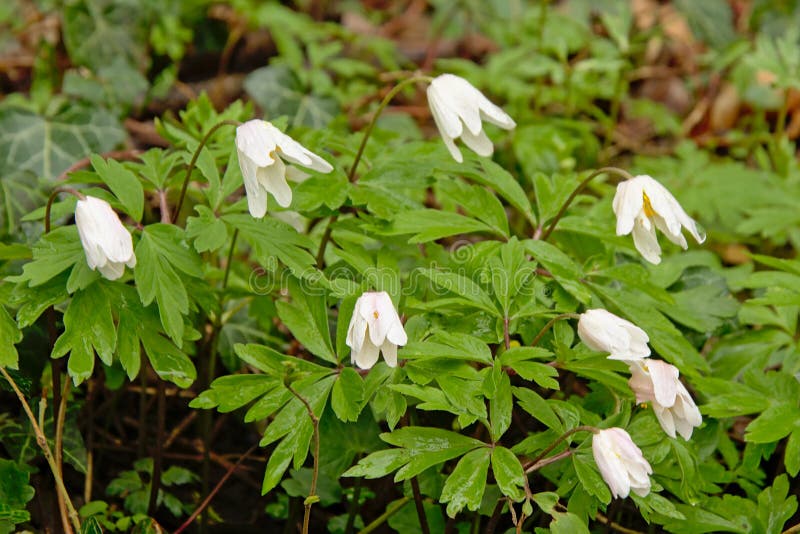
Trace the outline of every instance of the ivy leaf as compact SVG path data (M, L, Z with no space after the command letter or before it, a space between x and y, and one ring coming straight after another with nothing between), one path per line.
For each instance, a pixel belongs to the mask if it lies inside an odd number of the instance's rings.
M29 171L11 171L3 174L0 184L0 234L12 234L18 229L21 217L37 207L43 205L46 199L39 184L36 175Z
M17 170L23 171L27 170L46 180L53 180L77 161L94 153L108 152L123 141L126 135L116 118L103 108L87 107L74 104L51 116L45 117L24 109L16 108L0 108L0 153L9 155L4 162L0 162L0 173L4 174Z
M13 318L9 315L4 306L0 306L0 367L7 367L13 369L18 369L18 353L15 344L19 343L22 339L22 334Z
M187 246L183 238L183 231L176 226L158 223L146 227L136 248L137 265L134 271L137 289L144 305L148 305L155 300L158 306L160 317L165 330L178 347L182 347L184 330L183 316L189 313L189 300L185 286L176 270L195 277L202 277L200 257Z
M114 159L104 160L100 155L91 155L91 162L98 175L120 201L129 215L136 221L141 221L143 212L144 200L144 193L142 185L138 177L131 171Z
M117 339L111 311L111 301L102 289L102 284L93 284L84 290L76 292L63 317L65 332L55 341L51 357L58 358L69 352L68 371L76 386L90 377L94 368L94 355L96 351L102 362L109 366L113 364L113 354Z
M291 117L291 127L306 126L317 129L325 127L339 111L338 103L333 98L315 95L303 88L288 65L274 65L258 69L249 74L244 82L244 87L249 96L264 110L266 117L278 117L284 115Z
M29 485L29 472L12 460L0 458L0 528L7 527L9 522L13 525L25 522L30 520L30 515L26 508L27 503L33 499L35 492L34 488ZM3 531L11 532L16 529L11 528Z
M440 501L447 504L447 515L453 519L465 506L472 511L477 511L481 504L485 488L491 454L491 450L487 448L482 448L468 453L461 458L453 471L447 479L441 494Z

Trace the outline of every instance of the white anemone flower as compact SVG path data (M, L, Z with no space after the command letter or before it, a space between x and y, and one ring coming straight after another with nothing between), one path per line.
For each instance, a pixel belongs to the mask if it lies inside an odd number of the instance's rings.
M363 369L369 369L376 363L381 351L388 366L397 367L397 347L407 344L407 334L390 298L386 292L365 292L357 299L346 337L346 343L351 349L351 361Z
M578 333L581 340L592 350L609 353L608 359L619 360L639 360L648 357L651 352L648 346L649 338L645 331L628 321L611 313L604 309L590 309L581 314L578 323Z
M110 280L116 280L122 276L126 265L132 269L136 264L136 258L134 252L131 235L110 205L104 200L90 196L77 200L75 215L75 221L88 265L91 270L99 270L104 277Z
M651 403L657 418L664 431L672 438L676 438L676 431L686 440L690 440L694 427L700 426L702 422L702 417L694 401L684 385L679 381L679 371L675 366L659 360L649 360L645 362L631 362L630 367L632 376L628 383L636 396L637 403Z
M644 457L640 449L625 430L616 427L598 431L593 437L592 444L593 456L602 476L615 498L626 498L632 491L643 498L650 492L651 484L649 476L653 471L649 463Z
M302 166L323 173L331 172L333 168L328 162L307 149L267 121L255 119L238 126L236 132L236 144L239 162L248 201L248 207L252 217L261 218L267 213L267 192L271 193L280 206L287 207L291 204L292 191L286 180L287 168L284 161Z
M682 227L687 229L698 243L704 242L705 236L692 218L688 216L673 195L662 185L650 176L640 175L622 182L618 185L613 202L613 210L617 217L616 235L633 234L634 245L646 260L655 264L660 263L661 250L656 235L656 228L662 231L670 241L680 246L685 250L689 247L682 231Z
M482 119L503 129L510 130L516 126L515 121L499 107L492 103L477 89L465 79L451 74L443 74L433 79L427 89L428 102L435 122L445 144L454 159L460 163L464 161L462 155L454 140L460 137L467 146L482 157L490 156L493 152L493 145L482 128Z

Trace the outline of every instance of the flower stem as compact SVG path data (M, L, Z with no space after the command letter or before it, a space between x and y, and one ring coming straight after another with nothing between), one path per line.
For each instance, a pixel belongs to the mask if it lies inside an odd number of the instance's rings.
M570 436L578 432L590 432L594 433L598 432L598 428L591 426L584 425L573 428L567 431L554 441L551 445L546 448L536 457L530 462L524 466L526 475L547 464L536 465L542 460L551 452Z
M54 189L50 195L47 202L45 212L45 234L49 233L51 229L51 209L57 195L61 193L69 193L81 200L83 200L87 197L80 192L73 188L61 186Z
M414 83L423 82L429 83L434 79L428 76L417 75L406 79L400 82L389 91L382 100L365 130L364 134L349 172L348 173L348 180L352 183L357 182L356 172L363 155L367 142L370 137L379 117L394 97L405 87ZM337 221L339 215L335 214L330 217L324 233L321 239L318 251L316 257L316 262L317 268L322 269L326 247L330 240L334 223Z
M547 229L541 236L541 240L546 241L554 230L556 225L563 216L572 202L594 178L602 174L615 174L625 179L631 179L632 177L627 171L614 167L603 167L593 172L577 186L567 199L560 209Z
M540 331L531 343L531 346L536 346L540 342L542 338L554 325L558 321L563 319L572 318L578 319L581 315L574 313L565 313L556 316L551 319Z
M72 526L76 532L81 532L81 527L78 514L72 503L51 450L47 442L46 436L33 413L30 406L16 383L3 367L0 367L0 372L12 388L20 401L30 421L36 437L36 441L38 445L42 450L55 480L58 491L61 493L68 511L69 519Z
M223 120L211 127L201 140L199 145L195 150L191 159L187 167L186 173L179 197L172 219L174 225L180 213L185 197L192 171L193 171L202 149L211 137L217 130L226 125L237 126L241 124L239 121L231 120Z
M238 237L238 229L239 228L235 229L232 237L230 246L227 258L227 262L225 268L224 275L222 283L222 288L223 290L227 287L232 261L233 256L235 249L236 242Z
M379 527L393 515L399 511L411 498L404 496L388 507L384 513L373 521L357 534L368 534L374 531Z
M313 457L313 467L312 478L308 496L305 500L304 504L305 508L302 532L304 534L308 534L309 530L311 506L319 500L316 491L319 472L320 439L319 432L319 420L309 402L293 388L289 384L284 385L305 407L313 425L314 450Z

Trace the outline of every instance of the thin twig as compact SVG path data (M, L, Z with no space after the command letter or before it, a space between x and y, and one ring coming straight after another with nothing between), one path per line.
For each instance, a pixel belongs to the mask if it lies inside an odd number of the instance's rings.
M525 470L525 474L529 474L545 466L560 460L569 456L574 452L571 448L566 450L551 457L541 459L533 464Z
M161 476L163 464L162 452L164 439L166 408L165 386L162 378L157 378L158 382L157 413L157 431L155 446L153 453L153 467L147 513L151 517L155 515L158 505L158 497L161 481Z
M418 480L416 476L411 478L411 485L417 514L421 529L422 534L430 534L430 529L427 521L427 517L424 509L424 505L421 494Z
M38 423L25 397L13 379L2 366L0 372L12 388L20 401L30 421L35 434L37 443L42 450L48 464L55 480L58 491L62 494L63 498L68 510L70 522L76 532L80 532L81 528L78 514L72 503L60 473L56 465L55 460L42 428Z
M60 393L58 404L54 404L54 419L55 429L54 450L55 463L60 475L63 477L63 436L66 411L66 407L70 384L69 379L64 382L63 390ZM67 507L62 495L58 494L58 504L62 517L62 521L67 528L69 524Z
M214 497L228 479L248 456L253 453L258 446L258 443L249 449L238 459L236 463L231 466L203 501L197 508L177 530L172 534L179 534L194 522L194 521L199 515L210 503Z
M611 520L601 513L597 511L595 519L613 529L619 532L626 534L645 534L644 532L628 528L621 525Z
M557 438L551 445L546 448L536 457L525 465L524 467L526 471L548 455L551 452L559 445L569 437L575 433L584 431L587 432L596 432L597 428L592 426L582 425L569 430Z

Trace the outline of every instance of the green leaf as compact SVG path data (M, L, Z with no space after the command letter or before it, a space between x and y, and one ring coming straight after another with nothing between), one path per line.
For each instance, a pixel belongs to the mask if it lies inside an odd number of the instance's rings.
M556 513L555 517L550 524L550 530L552 534L591 534L585 523L576 515L572 513Z
M14 171L29 171L46 180L53 180L77 161L94 153L103 153L111 150L125 139L125 133L116 118L104 109L73 104L48 118L23 109L9 107L0 109L0 153L9 155L0 164L0 174L4 175Z
M745 434L745 440L749 442L758 443L769 443L778 441L792 432L794 428L800 428L800 411L795 402L789 403L781 403L769 407L747 426Z
M339 419L345 422L349 421L353 422L357 421L361 412L364 390L364 383L357 371L350 367L345 367L341 371L333 387L331 399L331 404L334 411Z
M146 226L135 251L137 262L135 273L136 286L143 304L148 305L155 300L158 306L160 317L165 330L178 347L182 346L184 330L183 316L189 313L189 298L183 281L177 271L196 277L202 277L201 261L199 257L185 242L182 230L176 226L160 223Z
M239 230L242 236L253 248L254 258L269 271L275 271L277 266L275 260L281 260L297 278L308 277L319 272L315 269L316 261L313 255L308 251L314 248L313 244L308 237L300 234L289 225L271 218L255 219L248 214L232 214L221 217L226 223Z
M100 156L95 154L90 157L92 165L100 177L109 187L114 194L120 201L129 215L136 221L141 221L143 212L144 200L144 193L142 185L138 177L116 160L112 159L105 160Z
M564 427L559 418L548 403L544 399L531 389L526 388L514 387L512 390L514 395L518 400L521 407L535 418L546 425L546 426L563 434Z
M784 463L787 471L792 477L796 477L800 469L800 428L795 428L787 441L784 453Z
M57 228L46 234L34 245L32 250L33 260L25 264L21 275L7 278L10 282L28 282L28 286L35 287L45 283L67 269L79 262L86 262L84 252L75 225Z
M570 257L554 246L541 240L527 240L522 243L537 262L543 265L552 275L555 280L569 293L584 304L590 304L592 297L590 292L583 284L584 273L573 261Z
M327 314L327 303L324 293L315 292L305 284L291 278L288 282L289 293L292 297L292 302L279 301L275 303L279 318L289 329L298 341L304 345L309 351L323 359L332 363L338 363L332 344Z
M346 471L342 476L345 477L363 477L369 479L381 478L398 469L407 463L411 457L411 452L407 449L398 448L377 451L361 459L357 464Z
M774 480L773 486L764 489L758 496L758 518L763 526L765 534L779 534L783 531L783 527L786 522L792 518L798 507L797 497L793 494L789 496L790 485L786 474L782 474Z
M525 479L525 474L522 466L518 458L507 448L501 446L497 446L492 449L491 458L492 471L499 487L503 494L515 501L519 501L525 496L521 488L524 487Z
M446 481L439 501L447 504L447 515L453 519L465 506L472 511L477 511L481 504L485 488L491 454L491 449L483 448L465 454L460 460Z
M24 511L26 505L34 496L35 492L33 487L28 484L29 480L29 471L25 469L12 460L0 458L0 503L12 509ZM4 519L0 514L0 520Z
M84 519L81 525L81 534L103 534L103 530L98 521L95 517L89 517Z
M197 205L193 208L198 212L199 216L191 216L187 218L186 229L186 234L188 238L193 239L194 248L199 252L212 252L221 248L228 241L228 236L227 227L221 219L217 218L213 211L207 207L202 205Z
M476 307L496 316L501 316L494 302L487 292L483 290L480 286L467 277L455 272L441 270L427 269L419 271L422 275L428 278L439 287L448 291L462 296L470 302Z
M604 504L609 504L611 501L611 493L606 484L600 475L594 462L588 459L588 455L580 454L572 454L572 462L579 480L584 489L591 495L595 496Z
M220 413L227 413L242 407L255 399L277 388L282 387L282 382L276 378L268 375L258 374L238 374L219 377L213 381L209 389L203 392L189 403L189 407L205 409L216 407Z
M106 365L112 365L117 338L111 310L111 302L103 290L101 284L93 284L85 290L76 292L63 317L65 332L55 341L51 357L58 358L69 352L68 371L75 384L79 384L90 377L94 368L94 351Z
M489 402L490 409L489 409L491 437L494 442L499 441L510 425L512 416L513 402L509 375L502 372L493 396Z
M552 352L542 348L536 347L512 347L501 355L500 360L503 366L509 367L526 380L532 380L542 387L553 389L560 389L557 379L558 373L556 369L543 363L531 361L532 358L552 359Z
M244 89L250 96L264 111L267 117L278 117L284 115L291 117L291 127L304 126L315 128L324 128L340 110L338 104L334 99L309 93L300 83L290 68L285 65L274 65L255 70L247 76L244 82Z
M494 233L508 237L509 233L508 224L508 217L501 203L493 194L483 187L470 185L456 179L442 179L437 182L439 193L448 203L454 202L463 207L468 213L489 226Z
M385 234L390 235L415 234L409 239L409 243L423 243L436 240L445 237L476 232L497 233L488 225L478 220L455 213L431 209L422 209L402 212L396 215L390 228Z
M0 305L0 367L5 367L13 369L18 369L18 353L15 345L22 340L22 334L13 318L9 315L4 306Z

